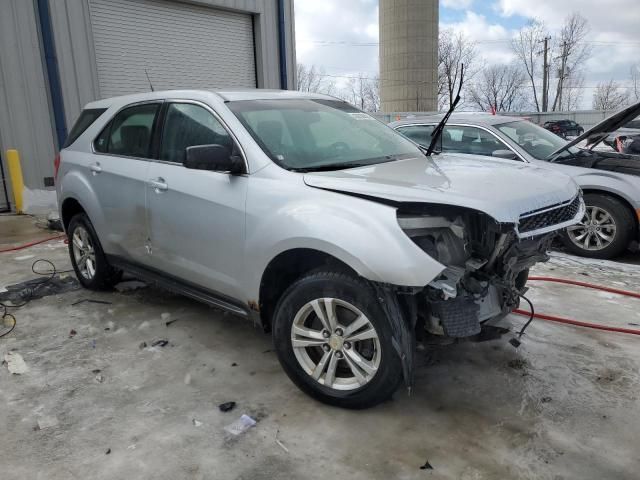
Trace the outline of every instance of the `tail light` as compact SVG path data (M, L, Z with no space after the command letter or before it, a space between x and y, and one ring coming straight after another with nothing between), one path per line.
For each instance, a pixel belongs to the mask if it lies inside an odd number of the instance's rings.
M54 179L58 180L57 179L58 173L60 165L60 155L59 153L55 156L54 161Z

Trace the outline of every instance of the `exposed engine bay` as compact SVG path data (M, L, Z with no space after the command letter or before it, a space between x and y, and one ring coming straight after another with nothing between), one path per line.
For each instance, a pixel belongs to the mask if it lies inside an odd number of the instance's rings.
M417 295L417 305L418 320L429 334L457 338L468 337L479 334L483 323L501 318L518 306L520 297L526 290L528 271L534 264L548 260L547 252L556 233L554 232L523 238L513 224L500 224L487 215L473 210L442 206L436 208L424 207L405 208L398 211L398 222L415 244L447 268Z

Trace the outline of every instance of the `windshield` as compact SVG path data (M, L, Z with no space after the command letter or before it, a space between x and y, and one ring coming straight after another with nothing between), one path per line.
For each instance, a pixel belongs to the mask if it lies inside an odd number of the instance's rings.
M227 106L231 109L270 158L280 166L297 171L341 169L374 164L422 155L417 146L374 118L339 100L299 99L281 100L255 100L228 102Z
M519 145L524 150L533 157L540 160L547 160L549 156L556 150L565 146L568 142L555 134L543 128L528 121L520 120L502 124L494 125L497 129ZM568 151L564 151L558 155L558 158L579 153L581 151L576 147L570 147Z

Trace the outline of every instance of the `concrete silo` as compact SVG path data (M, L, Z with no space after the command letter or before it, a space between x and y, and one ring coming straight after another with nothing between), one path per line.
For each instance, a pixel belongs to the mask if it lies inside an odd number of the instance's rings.
M384 112L429 111L437 110L438 29L439 9L438 0L379 0L379 7L381 108Z

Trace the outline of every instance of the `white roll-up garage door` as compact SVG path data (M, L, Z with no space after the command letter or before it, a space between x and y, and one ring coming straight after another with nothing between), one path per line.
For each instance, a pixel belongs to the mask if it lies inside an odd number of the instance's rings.
M191 88L256 87L253 27L251 15L225 11L213 8L163 0L90 0L90 10L101 98L149 91L149 84L145 72L145 68L155 90Z

